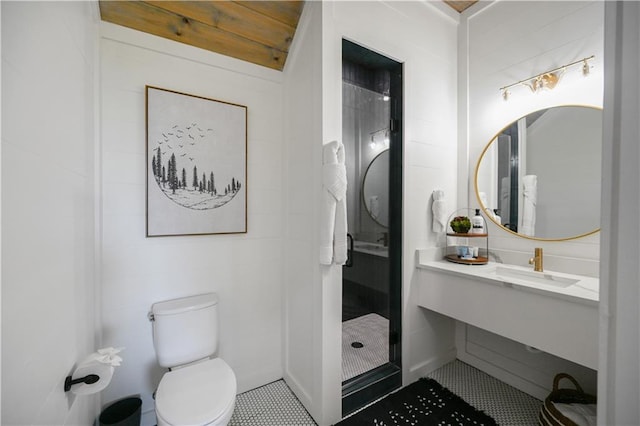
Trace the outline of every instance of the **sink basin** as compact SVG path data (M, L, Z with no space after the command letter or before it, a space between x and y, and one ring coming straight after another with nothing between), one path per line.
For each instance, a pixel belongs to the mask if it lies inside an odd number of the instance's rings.
M550 285L558 287L568 287L579 282L581 280L558 275L552 272L539 272L526 270L516 269L504 266L497 266L493 272L497 277L508 281L510 278L528 282L529 283Z

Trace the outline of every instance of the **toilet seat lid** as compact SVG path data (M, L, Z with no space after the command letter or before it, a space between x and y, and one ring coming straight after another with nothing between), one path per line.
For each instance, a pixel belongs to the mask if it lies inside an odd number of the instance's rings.
M166 422L173 425L201 425L211 423L221 416L235 403L236 389L236 380L235 375L229 366L221 358L215 358L196 364L174 370L165 374L161 380L156 395L156 413Z

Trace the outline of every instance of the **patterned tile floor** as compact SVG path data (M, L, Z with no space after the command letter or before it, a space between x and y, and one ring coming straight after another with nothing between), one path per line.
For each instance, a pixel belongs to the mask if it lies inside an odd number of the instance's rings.
M371 370L386 363L389 358L388 336L389 332L389 321L385 318L375 313L371 313L342 323L342 381L346 381L363 373Z
M444 366L428 375L476 408L482 410L495 419L499 425L510 426L529 426L538 424L538 413L543 402L510 386L503 382L463 362L457 360Z
M484 411L495 419L498 424L506 426L528 426L537 425L537 415L542 402L466 364L456 360L427 375L461 397L475 407ZM237 395L235 410L229 426L315 426L316 424L282 379L256 389Z
M274 382L238 395L236 399L236 407L228 426L313 426L317 425L283 380Z

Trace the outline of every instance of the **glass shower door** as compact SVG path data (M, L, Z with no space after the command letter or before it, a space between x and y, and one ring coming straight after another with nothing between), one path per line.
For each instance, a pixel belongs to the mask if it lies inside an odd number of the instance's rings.
M385 394L401 385L400 359L401 275L401 172L402 138L399 124L401 120L402 65L343 39L343 143L345 147L348 186L347 197L348 228L351 234L350 266L343 268L342 352L343 414L348 414L369 401Z
M343 106L344 143L347 155L352 159L346 166L349 183L348 204L349 229L353 238L352 266L343 270L343 351L342 378L344 382L389 362L389 295L388 220L389 140L388 131L389 115L389 102L383 100L383 95L344 81L343 86L343 97L353 102Z

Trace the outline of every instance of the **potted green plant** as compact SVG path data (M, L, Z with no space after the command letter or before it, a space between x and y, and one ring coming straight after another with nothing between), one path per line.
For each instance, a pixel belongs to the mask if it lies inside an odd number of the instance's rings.
M471 227L471 222L468 216L456 216L450 223L451 227L455 233L468 233Z

